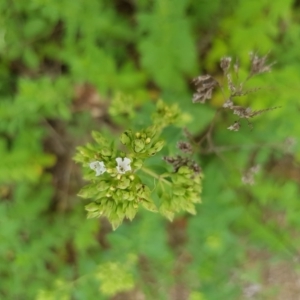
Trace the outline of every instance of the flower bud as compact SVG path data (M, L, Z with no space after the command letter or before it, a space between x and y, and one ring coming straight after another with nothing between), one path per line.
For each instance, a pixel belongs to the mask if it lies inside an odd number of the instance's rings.
M135 146L134 147L135 152L141 152L143 149L144 151L145 145L144 141L140 139L136 139L134 142Z
M164 145L164 141L162 140L160 141L159 141L156 143L154 145L151 149L155 151L155 152L159 152L163 147Z
M129 145L131 141L130 135L131 135L129 131L124 131L126 132L122 133L120 140L122 144L127 145Z
M102 134L96 131L92 131L92 136L95 141L100 145L105 145L107 144L107 140L104 138Z
M94 202L91 203L85 206L85 209L90 212L93 212L98 210L99 209L99 205Z
M103 156L111 156L112 153L110 149L108 148L104 148L100 151Z
M134 168L136 169L140 169L142 167L143 163L143 161L141 160L135 160L133 163Z
M129 187L130 183L130 180L124 177L123 176L122 180L120 180L117 186L117 188L121 189L125 189Z

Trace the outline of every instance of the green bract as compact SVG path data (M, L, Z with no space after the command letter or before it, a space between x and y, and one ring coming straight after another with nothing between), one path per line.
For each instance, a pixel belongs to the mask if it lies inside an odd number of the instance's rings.
M125 218L132 220L141 206L150 211L160 213L171 220L176 212L185 211L195 214L195 203L200 203L201 181L201 174L197 174L187 166L182 166L175 171L168 170L166 165L159 170L155 167L144 167L144 161L160 152L166 142L159 137L163 128L180 120L178 107L174 105L169 107L160 100L157 106L157 110L153 117L153 125L135 132L131 130L127 130L121 134L119 144L114 143L98 132L92 132L94 142L78 148L75 160L83 165L85 179L90 182L80 190L79 196L93 201L86 206L89 218L93 218L103 216L107 217L115 230ZM95 173L95 165L101 166L102 170ZM119 146L123 151L119 151Z

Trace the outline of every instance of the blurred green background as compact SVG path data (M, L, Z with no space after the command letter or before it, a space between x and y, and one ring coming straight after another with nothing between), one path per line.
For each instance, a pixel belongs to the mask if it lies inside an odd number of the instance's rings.
M64 299L146 299L196 300L243 299L299 299L300 198L299 193L300 171L300 149L297 142L300 131L299 112L300 50L300 2L288 0L243 0L215 1L201 0L37 0L19 1L0 0L0 205L0 299L34 299L41 300ZM197 206L197 216L179 215L172 224L156 214L141 211L135 221L125 223L113 232L106 220L87 220L83 201L76 196L83 183L80 167L72 161L76 146L91 140L90 130L97 130L114 135L143 123L148 119L150 104L161 97L168 103L178 103L184 113L189 113L192 119L187 127L196 136L204 132L224 99L218 94L206 105L191 103L193 91L192 78L207 73L221 79L219 60L224 54L239 58L244 72L249 65L248 54L252 50L264 55L270 51L270 59L277 61L272 72L255 78L252 85L267 87L258 93L242 98L240 104L259 109L277 106L283 107L255 118L252 132L245 123L238 133L225 129L235 120L225 116L219 117L213 135L214 144L220 148L220 154L209 153L198 156L205 176L201 205ZM254 186L244 186L241 181L241 173L254 163L262 166ZM169 144L177 143L171 131L166 137Z

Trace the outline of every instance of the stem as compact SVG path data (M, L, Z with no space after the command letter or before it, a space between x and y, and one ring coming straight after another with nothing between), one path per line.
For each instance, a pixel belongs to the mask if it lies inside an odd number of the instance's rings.
M212 133L217 117L219 113L222 108L219 108L215 113L215 114L210 124L208 129L205 134L204 134L200 140L201 141L196 142L196 143L199 147L204 141L206 139L208 143L210 149L214 147L212 140L212 136L211 138Z
M143 166L140 170L147 174L151 175L153 177L159 181L162 181L169 185L171 185L171 182L163 178L166 176L163 175L161 176L149 169L144 167Z
M223 96L224 101L226 101L226 96L223 86L219 84L219 87Z

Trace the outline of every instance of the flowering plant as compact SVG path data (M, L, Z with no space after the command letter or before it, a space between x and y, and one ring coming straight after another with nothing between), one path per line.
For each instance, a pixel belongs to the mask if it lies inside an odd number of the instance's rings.
M137 132L128 129L120 135L120 145L106 138L98 132L92 132L94 142L78 148L75 160L83 165L85 172L85 178L89 183L80 191L79 196L93 200L86 207L88 218L93 218L103 216L107 217L115 230L125 218L132 220L135 216L140 206L150 211L159 213L171 220L176 212L185 211L194 214L195 210L194 204L200 202L201 182L202 176L199 166L188 158L184 158L179 155L175 158L163 157L166 162L161 163L166 165L158 170L150 164L146 167L146 161L161 151L166 142L160 137L163 130L166 126L179 124L181 120L180 110L177 105L169 106L159 100L150 126ZM173 169L168 164L173 165ZM188 147L187 143L183 144Z

